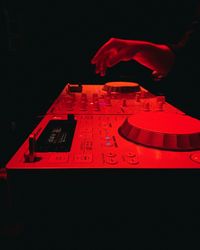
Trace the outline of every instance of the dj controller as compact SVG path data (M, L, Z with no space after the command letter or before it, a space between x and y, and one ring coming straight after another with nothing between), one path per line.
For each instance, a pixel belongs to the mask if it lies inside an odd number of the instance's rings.
M8 163L6 167L8 171L17 170L33 170L48 169L52 170L59 169L165 169L178 169L182 168L187 169L195 169L200 168L200 121L187 115L183 112L166 101L165 96L157 96L151 93L135 82L108 82L104 85L84 84L67 84L48 110L41 121Z
M57 245L68 245L67 249L75 249L75 244L80 244L82 249L129 249L136 241L149 243L154 238L157 242L160 235L165 233L167 223L177 215L183 221L187 214L191 215L195 211L199 212L195 205L199 198L200 140L200 121L187 115L166 101L165 96L156 96L135 82L108 82L104 85L84 84L67 84L36 127L8 163L6 167L12 207L16 217L26 225L27 235L30 231L32 235L32 242L42 241L45 247L48 241ZM163 232L160 228L163 218L165 218ZM173 228L175 224L170 224L169 236Z

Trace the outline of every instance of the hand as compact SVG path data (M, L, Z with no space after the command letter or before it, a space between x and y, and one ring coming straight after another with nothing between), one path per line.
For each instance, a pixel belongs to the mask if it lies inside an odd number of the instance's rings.
M112 67L118 63L122 61L126 61L133 60L152 70L154 76L166 76L170 70L174 63L175 57L174 53L171 50L167 45L157 44L149 42L144 41L132 40L119 39L115 38L111 38L99 49L93 58L91 62L92 64L96 64L96 73L104 76L106 72L107 68Z

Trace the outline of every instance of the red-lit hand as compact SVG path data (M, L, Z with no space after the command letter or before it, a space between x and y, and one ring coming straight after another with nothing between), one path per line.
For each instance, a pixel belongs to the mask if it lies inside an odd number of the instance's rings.
M122 61L128 61L132 59L146 67L152 70L154 76L166 76L169 71L173 65L175 59L175 55L167 45L157 44L145 41L131 40L119 39L115 38L111 38L100 48L92 59L91 63L96 65L96 73L104 76L107 68L112 67Z

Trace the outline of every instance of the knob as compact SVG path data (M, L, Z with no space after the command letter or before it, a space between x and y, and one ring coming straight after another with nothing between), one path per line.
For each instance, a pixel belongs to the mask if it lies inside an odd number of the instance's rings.
M66 88L66 93L69 94L70 92L70 85L71 84L67 83Z
M149 102L145 102L143 105L144 112L145 110L146 112L150 111L150 103Z
M36 142L35 135L33 134L31 134L28 139L28 145L29 143L28 149L28 153L26 153L24 154L25 162L31 162L29 163L36 161Z
M112 105L111 102L111 96L106 95L105 98L105 105L107 106L111 106Z
M156 99L156 110L159 111L163 111L163 107L165 103L165 96L158 96Z
M136 102L140 102L141 97L141 93L139 92L137 92L135 96L135 100Z

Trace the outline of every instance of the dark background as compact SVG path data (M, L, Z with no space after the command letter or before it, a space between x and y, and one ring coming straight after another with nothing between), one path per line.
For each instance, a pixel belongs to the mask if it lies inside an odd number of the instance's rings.
M172 43L178 41L192 17L196 1L165 1L153 0L91 1L45 1L22 0L14 1L1 1L0 16L1 35L0 44L0 61L1 71L0 75L1 89L0 107L1 111L0 126L1 130L0 155L0 167L4 166L9 159L40 120L39 116L45 113L67 82L98 83L104 83L111 80L122 80L137 81L149 89L153 88L149 70L133 62L121 63L108 71L106 77L102 78L94 74L94 66L89 62L99 47L111 37L116 37L128 39L142 39L160 43ZM159 202L163 204L163 213L158 225L154 222L156 230L150 233L152 227L147 227L144 221L142 225L140 219L135 213L134 221L129 221L130 225L141 225L135 230L140 233L139 244L157 242L159 237L163 239L162 244L163 249L179 249L180 242L184 245L183 238L188 240L188 245L193 244L191 249L195 249L196 242L199 234L199 210L196 204L198 200L199 178L187 178L179 173L173 176L173 184L167 180L163 185L165 190L156 202L152 201L150 190L147 203L141 194L147 195L146 191L152 184L148 174L136 182L134 187L135 193L131 193L130 201L139 195L138 202L143 201L146 206L136 203L136 211L142 207L143 220L149 220L151 224L159 213L155 204L161 206ZM3 221L11 223L11 238L8 237L10 244L15 246L15 232L20 231L15 225L15 219L8 209ZM43 238L46 231L44 243L53 241L53 233L49 232L52 228L45 225L39 232L39 237ZM35 245L35 249L44 249L36 246L41 241L30 232L31 243ZM116 226L123 233L123 225L119 222ZM131 181L127 184L130 191L133 187ZM175 194L172 187L169 193L169 185L177 188ZM101 227L96 231L106 231L99 221ZM188 239L188 231L192 232L192 237ZM150 237L143 239L143 232ZM176 238L176 247L171 243ZM131 229L127 237L132 238ZM155 192L161 188L155 185ZM35 233L39 229L36 222ZM94 238L90 240L98 244ZM102 209L106 212L106 205ZM62 237L66 237L64 230ZM161 178L159 185L163 183ZM170 200L173 193L173 201ZM178 206L180 198L182 202ZM147 206L150 212L147 214ZM52 198L52 203L56 204ZM140 193L141 189L145 191ZM194 185L190 186L193 181ZM169 173L165 173L167 177ZM47 192L51 196L51 192Z

